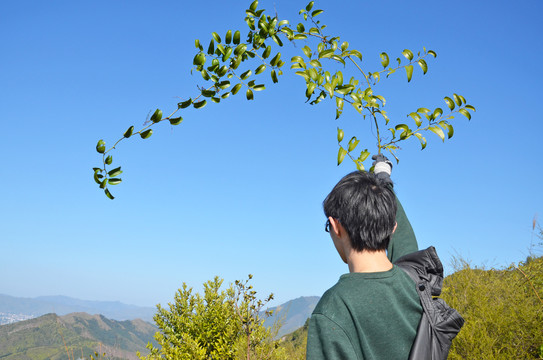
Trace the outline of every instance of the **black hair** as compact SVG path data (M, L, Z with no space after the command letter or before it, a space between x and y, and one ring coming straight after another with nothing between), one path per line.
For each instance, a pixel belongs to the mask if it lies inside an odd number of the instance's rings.
M331 217L338 220L345 229L350 239L352 247L357 251L367 250L371 251L386 250L396 223L396 215L397 207L395 195L390 185L377 178L374 174L363 171L354 171L341 179L322 203L326 217Z

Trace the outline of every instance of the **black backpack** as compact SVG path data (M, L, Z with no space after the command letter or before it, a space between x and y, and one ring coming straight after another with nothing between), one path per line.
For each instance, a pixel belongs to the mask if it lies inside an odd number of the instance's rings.
M434 247L430 247L425 250L418 251L401 257L394 263L407 273L415 282L423 309L422 317L417 330L417 334L409 356L410 360L421 360L428 359L435 360L447 358L453 338L457 335L464 323L462 316L454 309L447 305L443 299L435 297L440 295L443 281L443 267Z

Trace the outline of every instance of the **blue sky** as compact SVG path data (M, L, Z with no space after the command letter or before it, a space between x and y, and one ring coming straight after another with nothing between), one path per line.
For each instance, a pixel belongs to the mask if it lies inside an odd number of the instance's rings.
M0 71L3 148L1 178L0 293L18 296L63 295L92 300L114 300L146 306L169 302L183 281L199 290L200 284L218 274L228 282L254 274L255 289L263 295L276 293L275 305L299 296L320 295L346 270L324 229L321 202L336 182L354 167L348 161L337 168L336 127L345 128L346 138L356 134L371 151L375 147L370 128L349 109L336 122L332 104L306 105L304 80L288 69L290 56L298 55L303 44L284 46L285 74L276 85L264 77L267 89L248 102L239 94L220 104L183 112L184 122L176 128L161 122L150 139L131 138L113 153L114 165L123 167L123 183L113 189L116 200L107 199L92 180L92 167L101 164L94 147L100 138L112 145L130 125L140 126L156 107L169 114L181 97L195 96L201 77L190 75L196 37L207 45L213 30L223 35L228 29L246 31L244 12L250 2L112 1L19 1L4 4L0 17ZM328 34L336 34L363 53L366 69L380 70L379 54L385 50L393 60L406 48L419 52L425 46L438 52L425 75L417 68L410 84L400 71L375 89L387 98L387 110L392 119L401 119L419 107L444 106L442 98L459 92L478 110L470 122L461 116L454 119L455 136L444 143L430 134L426 151L415 140L405 143L393 172L396 189L416 232L420 248L435 245L447 269L454 255L469 259L474 265L501 266L524 259L534 238L531 227L534 216L542 212L541 105L543 71L540 65L543 3L539 1L447 2L423 1L414 4L401 1L338 1L317 1L314 7L326 10L319 19L328 26ZM260 6L292 22L299 21L298 13L305 1L260 1Z

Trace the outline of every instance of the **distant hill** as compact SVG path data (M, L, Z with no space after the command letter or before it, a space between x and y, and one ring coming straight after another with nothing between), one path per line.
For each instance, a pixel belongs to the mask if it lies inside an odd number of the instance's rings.
M88 359L95 351L105 353L107 359L124 359L137 360L136 351L147 354L146 346L149 341L154 341L153 336L157 329L152 325L141 320L125 321L114 321L100 315L91 315L84 313L75 313L62 316L58 316L54 314L47 314L37 318L0 326L0 360L24 360L28 359L37 360L59 360L78 359L84 357ZM71 354L68 357L67 351Z
M315 296L311 296L309 297L300 297L273 308L268 309L270 310L274 310L274 314L265 321L264 325L271 326L278 320L282 321L282 325L278 333L278 337L288 334L303 326L308 318L310 317L313 310L321 297Z
M61 315L77 312L84 312L90 314L101 314L108 318L122 321L123 320L141 319L145 321L151 322L156 309L152 307L142 307L124 304L120 302L106 301L93 301L81 300L63 296L45 296L34 298L24 298L5 295L0 294L0 325L18 320L26 319L29 317L35 317L50 313ZM18 316L9 316L10 314Z

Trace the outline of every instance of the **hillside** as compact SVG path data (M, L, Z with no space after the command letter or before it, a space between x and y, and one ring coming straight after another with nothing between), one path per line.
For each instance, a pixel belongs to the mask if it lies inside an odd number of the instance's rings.
M34 298L26 298L9 296L0 294L0 325L19 320L24 320L30 317L35 317L50 313L61 315L77 312L84 312L90 314L101 314L108 318L122 321L123 320L141 319L146 321L151 322L156 309L152 307L142 307L133 305L129 305L116 301L95 301L81 300L63 296L45 296ZM11 314L17 316L8 316Z
M269 310L274 310L273 315L266 320L264 324L266 326L272 326L278 319L282 325L277 336L280 337L286 334L290 333L303 326L311 315L312 312L321 297L315 296L311 296L309 297L301 297L287 302L274 308L270 308Z
M97 351L105 352L110 359L137 359L136 352L148 353L145 348L148 342L153 340L153 336L156 331L154 326L141 320L125 321L110 320L100 315L91 315L84 313L74 313L59 317L55 314L47 314L37 318L6 325L0 326L0 360L39 360L43 359L60 360L87 357ZM70 357L68 357L66 348L70 353Z

